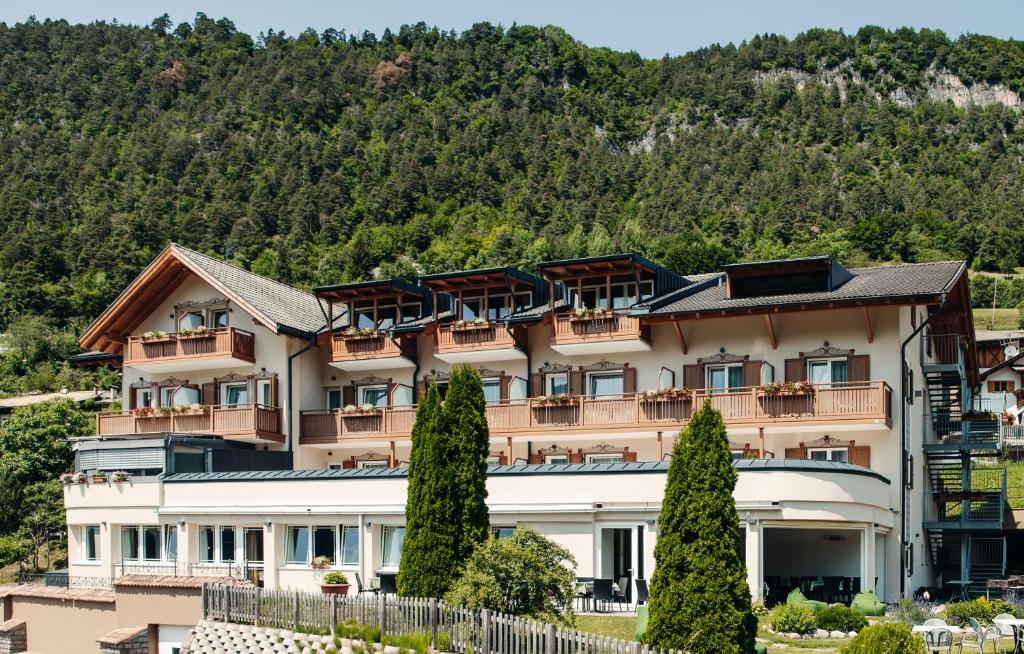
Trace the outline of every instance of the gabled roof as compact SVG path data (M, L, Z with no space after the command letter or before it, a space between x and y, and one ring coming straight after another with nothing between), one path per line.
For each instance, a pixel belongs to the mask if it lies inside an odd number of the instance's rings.
M242 269L173 243L166 247L89 327L78 341L82 347L107 352L120 352L125 338L171 293L192 274L199 277L252 316L255 321L276 332L311 338L326 327L325 311L318 300L311 294Z

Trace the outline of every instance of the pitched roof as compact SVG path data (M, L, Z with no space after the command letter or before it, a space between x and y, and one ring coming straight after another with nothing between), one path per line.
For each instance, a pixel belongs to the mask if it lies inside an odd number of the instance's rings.
M867 300L904 298L939 295L950 290L965 268L962 260L935 263L910 264L851 269L852 278L841 286L831 291L804 292L760 297L726 298L723 273L700 276L703 283L696 283L670 294L638 305L635 309L654 315L664 315L792 305L851 302Z
M1007 340L1014 339L1024 339L1024 330L981 330L979 329L975 331L975 339L977 343Z

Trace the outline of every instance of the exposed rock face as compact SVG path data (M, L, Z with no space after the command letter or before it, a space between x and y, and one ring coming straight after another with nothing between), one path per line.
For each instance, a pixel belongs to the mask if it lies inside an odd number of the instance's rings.
M1008 107L1020 110L1022 106L1021 97L1014 91L1001 84L991 85L984 82L977 82L970 86L965 85L959 77L947 70L935 70L927 89L927 98L936 101L949 101L959 108L965 108L970 105L982 105L1001 104Z

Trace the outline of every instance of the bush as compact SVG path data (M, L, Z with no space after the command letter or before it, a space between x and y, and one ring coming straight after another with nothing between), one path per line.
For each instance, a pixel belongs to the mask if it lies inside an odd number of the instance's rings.
M817 627L824 630L848 632L861 630L867 626L867 619L858 611L846 606L839 605L829 607L819 612L816 617Z
M843 654L925 654L925 647L924 640L914 635L906 624L891 622L885 622L869 626L860 631L847 648L843 650Z
M914 602L908 599L901 599L896 603L896 607L887 616L895 621L910 625L917 625L921 624L931 616L925 607Z
M816 626L815 614L810 609L792 605L780 604L773 609L769 616L769 621L775 631L785 633L797 633L802 634L815 630Z
M418 632L417 633L407 634L399 636L383 636L381 645L398 647L401 651L411 650L419 654L428 654L430 647L430 635L426 633Z
M767 615L770 613L769 609L765 606L763 602L754 602L752 605L752 611L755 616L762 617Z
M350 620L338 624L335 629L335 635L341 638L353 640L360 640L367 644L381 641L381 633L379 627L361 625L357 622Z
M951 602L946 605L946 619L954 624L961 625L968 624L970 617L985 622L990 622L993 617L1001 613L1007 613L1015 615L1015 607L1008 603L1000 600L991 601L981 597L971 601Z
M323 584L348 584L349 582L345 574L337 571L333 571L324 575L323 580Z

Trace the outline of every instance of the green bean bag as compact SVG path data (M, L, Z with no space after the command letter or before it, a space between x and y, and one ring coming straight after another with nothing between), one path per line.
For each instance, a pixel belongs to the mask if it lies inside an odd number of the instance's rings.
M799 588L795 588L788 596L786 602L787 605L799 606L809 609L815 613L827 608L827 603L806 598Z
M647 625L648 619L648 605L641 605L636 607L636 614L637 618L634 635L634 640L641 641Z
M851 607L866 616L884 616L885 612L885 604L879 601L877 597L873 591L866 591L857 594L851 603Z
M768 654L768 648L764 643L756 642L755 645L755 650L757 654Z

